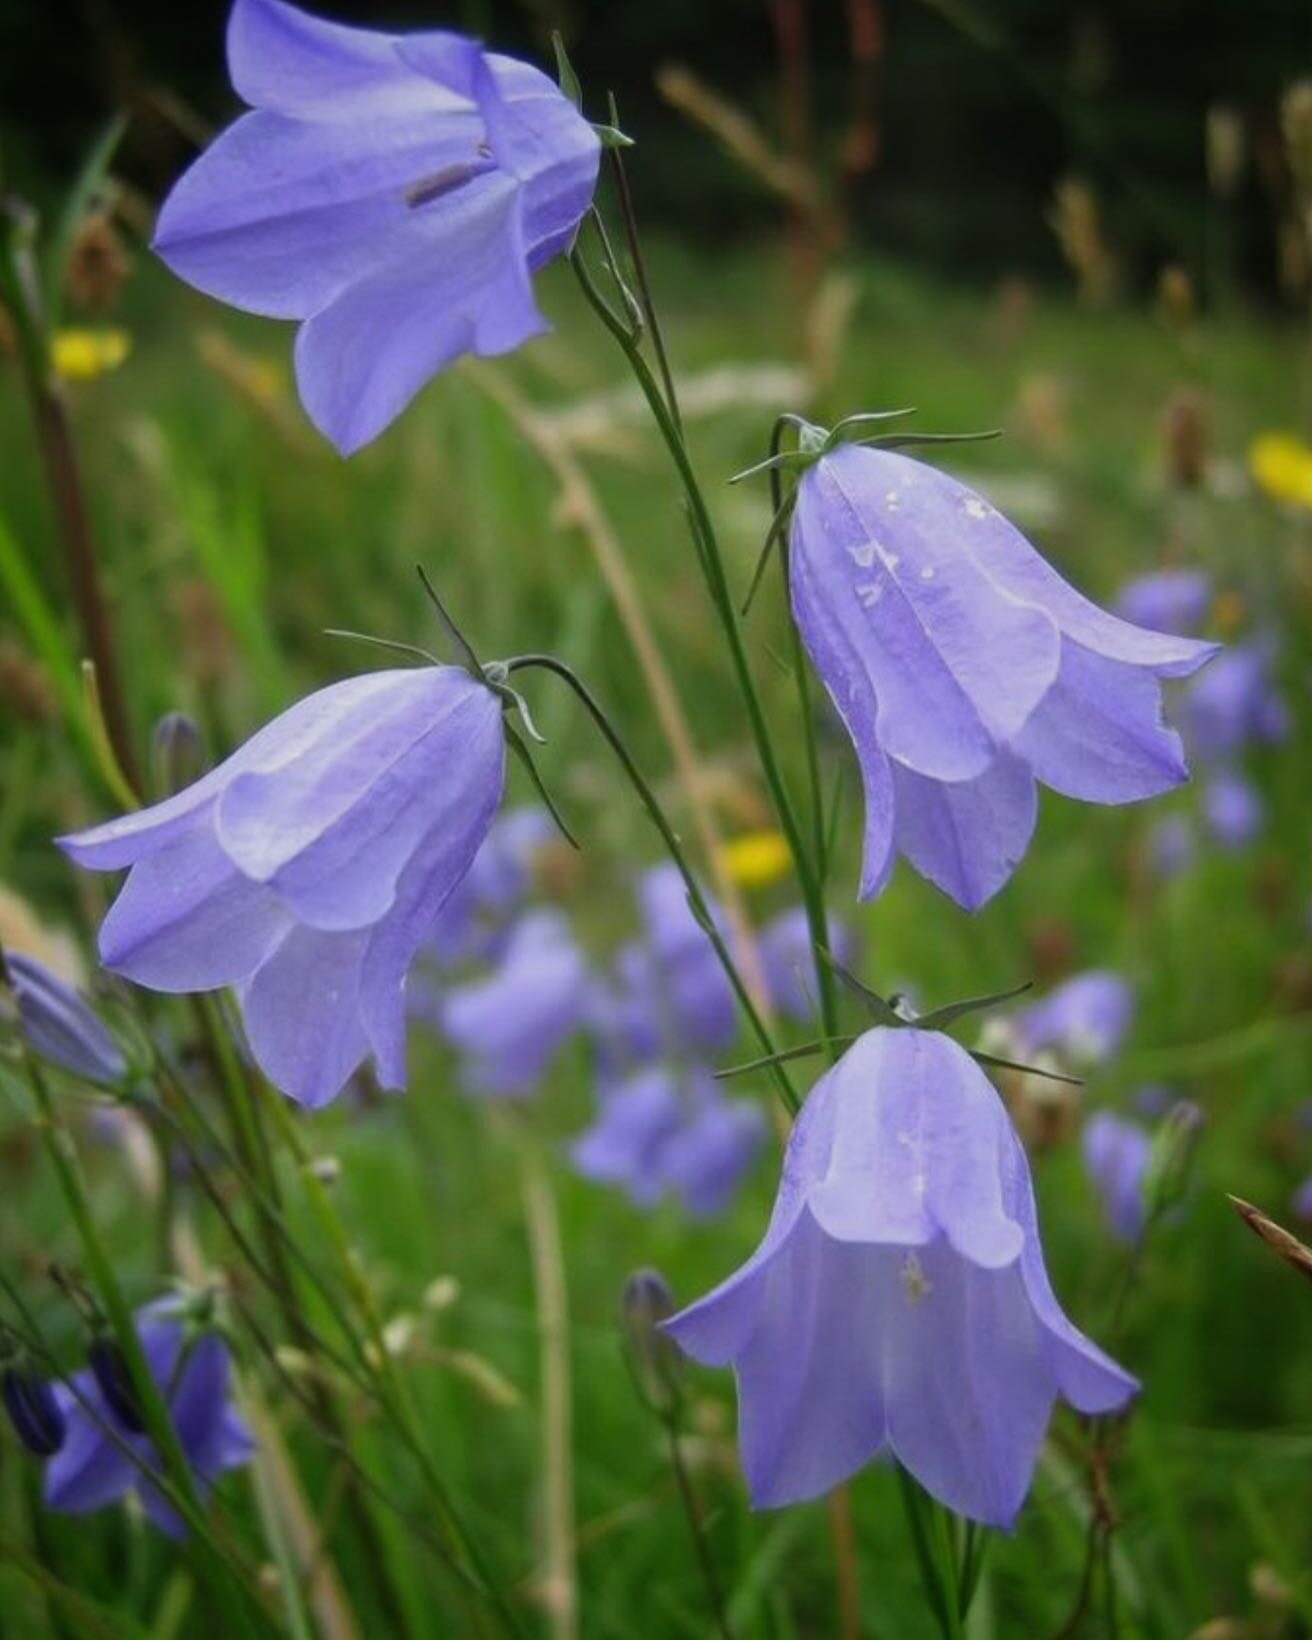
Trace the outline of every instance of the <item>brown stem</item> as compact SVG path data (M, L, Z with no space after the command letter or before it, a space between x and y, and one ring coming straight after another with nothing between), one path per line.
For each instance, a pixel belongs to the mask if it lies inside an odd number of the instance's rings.
M52 384L29 373L29 389L42 464L55 513L69 581L86 651L94 666L106 730L119 767L135 791L141 788L114 651L111 619L100 577L70 424L62 393Z

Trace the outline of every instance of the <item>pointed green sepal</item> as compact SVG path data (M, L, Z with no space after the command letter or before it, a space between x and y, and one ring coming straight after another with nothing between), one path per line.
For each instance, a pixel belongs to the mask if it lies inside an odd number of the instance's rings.
M916 1022L918 1028L930 1030L944 1030L957 1020L971 1013L995 1007L1014 999L1033 988L1033 981L1026 981L1017 986L1002 992L969 998L942 1006L919 1017Z
M1008 1070L1053 1081L1067 1085L1079 1087L1083 1086L1083 1079L1037 1066L1028 1065L997 1056L975 1049L969 1049L970 1056L979 1063L990 1068Z
M522 762L537 792L553 821L569 845L577 851L581 851L581 846L565 821L540 775L527 745L512 724L505 722L504 731L509 745Z
M628 148L635 146L635 141L615 125L602 123L592 122L592 129L598 138L603 149L612 150Z
M819 1040L784 1050L735 1066L722 1069L713 1073L715 1080L725 1080L784 1063L821 1054L833 1047L847 1048L858 1039L851 1036L841 1036L823 1040Z
M581 84L568 56L562 35L558 29L552 32L552 42L556 60L558 80L561 91L577 110L582 110L583 97Z

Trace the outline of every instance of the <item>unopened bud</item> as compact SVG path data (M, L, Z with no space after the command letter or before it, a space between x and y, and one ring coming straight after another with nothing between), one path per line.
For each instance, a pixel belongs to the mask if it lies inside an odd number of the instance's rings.
M171 711L163 716L155 726L152 737L152 769L156 791L161 798L173 795L192 783L204 772L205 761L202 736L198 726L188 714L180 711Z
M34 1455L45 1458L52 1456L62 1448L66 1434L66 1420L58 1404L51 1384L30 1371L10 1366L0 1376L0 1392L11 1423L19 1440Z
M1151 1218L1169 1210L1183 1199L1190 1185L1195 1157L1204 1119L1200 1108L1190 1100L1179 1100L1170 1109L1154 1136L1143 1185L1143 1198L1147 1214Z
M673 1295L663 1277L656 1270L644 1269L633 1273L625 1281L620 1299L626 1357L639 1394L652 1410L666 1418L673 1412L679 1401L683 1356L676 1343L662 1329L661 1324L674 1313Z

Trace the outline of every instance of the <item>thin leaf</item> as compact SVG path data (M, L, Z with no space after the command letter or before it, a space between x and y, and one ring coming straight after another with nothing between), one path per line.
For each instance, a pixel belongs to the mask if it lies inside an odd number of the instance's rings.
M833 1046L848 1047L858 1039L851 1035L824 1040L819 1040L781 1051L735 1066L713 1072L714 1080L726 1080L783 1063L816 1055L825 1052Z
M102 187L115 153L127 127L127 116L121 113L112 117L94 142L63 206L50 245L45 268L45 305L48 325L52 333L59 323L66 271L77 232L91 202Z
M824 946L816 946L817 951L843 986L857 997L880 1024L891 1027L905 1027L908 1023L892 1006L887 1000L869 988L847 969Z

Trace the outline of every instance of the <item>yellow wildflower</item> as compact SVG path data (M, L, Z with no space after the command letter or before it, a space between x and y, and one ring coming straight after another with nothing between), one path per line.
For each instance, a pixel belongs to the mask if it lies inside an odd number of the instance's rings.
M740 834L726 843L722 852L725 869L731 879L740 885L748 888L765 886L781 878L789 869L791 858L785 838L776 830L756 830Z
M1266 495L1277 501L1312 508L1312 448L1293 434L1273 431L1260 434L1250 444L1248 455L1249 471L1255 483Z
M88 381L117 368L124 362L130 352L131 342L128 332L115 328L62 328L55 333L52 345L52 362L56 374L68 381Z

